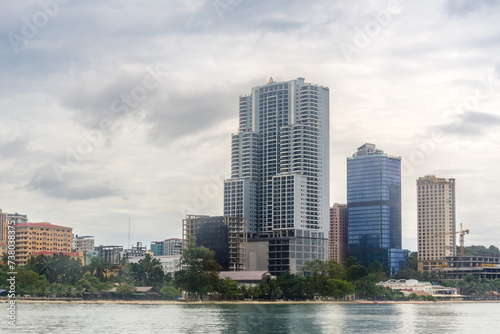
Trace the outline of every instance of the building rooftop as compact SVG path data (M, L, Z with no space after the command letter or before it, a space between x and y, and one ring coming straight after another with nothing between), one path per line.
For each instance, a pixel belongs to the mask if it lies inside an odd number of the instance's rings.
M80 256L78 253L72 252L50 251L39 251L31 254L33 255L31 256L36 256L40 255L51 256L55 254L64 253L62 254L67 255L71 257L78 257Z
M54 225L49 222L40 222L38 223L23 223L16 225L16 228L23 226L43 227L56 228L68 228L72 229L72 227L58 225Z

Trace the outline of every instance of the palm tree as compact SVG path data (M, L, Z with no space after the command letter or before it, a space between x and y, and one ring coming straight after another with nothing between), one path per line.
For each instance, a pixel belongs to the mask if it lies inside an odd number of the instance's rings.
M2 256L1 260L3 265L7 265L9 260L9 256L7 252L6 252L2 254Z
M101 280L101 281L105 279L105 275L106 271L107 263L105 263L103 259L99 257L93 257L90 264L89 265L89 269L92 275L97 278Z

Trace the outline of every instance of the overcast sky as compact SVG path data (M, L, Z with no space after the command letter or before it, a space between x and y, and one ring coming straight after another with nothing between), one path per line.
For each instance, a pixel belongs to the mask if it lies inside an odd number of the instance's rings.
M59 0L26 1L2 0L0 14L1 43L0 48L0 207L3 211L26 214L32 222L46 221L72 227L77 235L95 235L97 244L128 245L128 223L131 219L131 244L181 236L181 222L186 213L222 215L222 180L228 176L231 134L237 130L238 98L270 80L283 81L305 76L305 81L329 87L331 124L331 203L346 201L346 158L366 141L403 160L403 248L417 249L416 178L429 174L457 180L457 221L471 230L465 244L500 245L499 217L500 163L500 4L492 0L460 1L326 1L262 0L105 1Z

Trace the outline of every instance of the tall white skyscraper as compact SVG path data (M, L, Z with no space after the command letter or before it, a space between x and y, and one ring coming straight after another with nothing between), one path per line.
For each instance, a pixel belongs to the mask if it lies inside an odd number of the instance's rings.
M316 258L324 259L325 249L324 241L329 221L329 88L304 82L304 77L294 80L282 82L274 82L271 78L268 84L253 88L250 95L239 97L239 124L238 133L232 135L231 160L231 179L225 180L224 199L224 216L248 217L249 232L253 234L260 240L268 239L269 270L274 273L299 270L303 263Z

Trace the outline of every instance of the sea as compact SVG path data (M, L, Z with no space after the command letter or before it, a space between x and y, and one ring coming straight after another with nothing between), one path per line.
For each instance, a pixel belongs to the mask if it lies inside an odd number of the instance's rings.
M197 304L83 304L67 303L16 303L16 327L7 324L7 304L0 304L5 316L0 326L0 333L406 333L469 333L482 334L500 333L500 303L436 303L414 304L311 304L207 304L203 303Z

